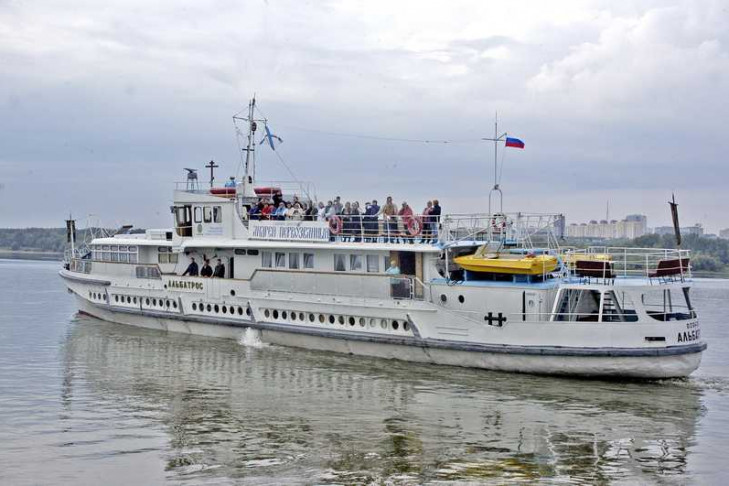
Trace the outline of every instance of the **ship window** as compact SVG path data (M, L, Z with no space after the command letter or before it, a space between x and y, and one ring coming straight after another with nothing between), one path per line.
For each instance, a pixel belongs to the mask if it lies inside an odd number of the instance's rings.
M202 212L201 207L195 205L194 210L194 222L197 223L201 223L202 221Z
M216 223L221 223L222 221L222 207L220 206L214 206L213 209L213 222Z
M603 294L603 309L602 322L636 322L638 318L634 304L629 294L623 291L608 291Z
M563 289L557 309L556 321L578 321L582 322L597 321L599 316L600 292L596 290L574 289Z
M251 256L255 256L259 254L259 250L257 249L248 249L247 251L247 255Z
M275 266L278 268L285 268L286 266L286 253L280 252L276 252L275 255Z
M178 253L172 253L172 249L169 247L158 247L158 263L178 263Z
M289 268L292 269L299 269L299 254L297 253L289 253Z
M377 255L366 255L367 272L372 273L379 273L379 259Z
M360 255L350 255L350 270L355 271L362 271L362 256Z
M261 252L262 263L262 267L265 268L271 268L272 266L272 256L271 252L266 251L262 251L264 252Z
M313 269L314 267L314 254L310 253L304 253L303 256L303 268L308 269Z
M203 206L203 219L205 223L209 223L212 222L212 211L211 207L207 206Z
M345 262L345 255L338 254L334 254L334 270L337 271L346 271Z
M641 297L642 303L648 315L652 318L661 321L666 321L690 319L695 317L695 313L690 302L688 288L683 288L681 292L676 289L664 288L646 291Z

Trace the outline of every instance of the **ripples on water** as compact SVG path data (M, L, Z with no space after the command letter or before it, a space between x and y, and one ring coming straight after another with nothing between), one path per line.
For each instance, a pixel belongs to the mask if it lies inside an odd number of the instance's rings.
M727 357L720 352L729 341L722 318L729 289L727 282L700 282L695 294L710 348L696 378L649 383L626 383L538 377L396 362L259 345L247 338L237 342L147 331L74 315L74 304L49 263L0 262L0 303L5 311L0 317L0 478L1 484L289 484L293 483L398 484L482 482L500 484L505 481L580 484L610 483L649 484L721 483L723 454L727 441Z

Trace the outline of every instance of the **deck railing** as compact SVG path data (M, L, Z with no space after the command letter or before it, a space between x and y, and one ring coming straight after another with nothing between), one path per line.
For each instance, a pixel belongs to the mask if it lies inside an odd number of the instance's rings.
M680 249L662 249L594 246L586 249L569 250L562 255L565 266L570 274L581 281L596 279L611 280L617 278L635 277L646 278L652 281L661 282L686 279L691 277L690 258L690 250Z

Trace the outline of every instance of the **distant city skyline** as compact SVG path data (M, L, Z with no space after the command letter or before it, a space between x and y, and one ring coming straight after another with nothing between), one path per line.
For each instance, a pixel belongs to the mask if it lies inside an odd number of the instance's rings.
M0 227L60 226L71 211L81 224L93 213L104 226L169 227L173 182L184 178L183 167L202 167L211 159L220 165L219 178L240 174L240 154L230 117L244 108L254 93L274 132L284 140L275 152L259 144L258 176L262 180L291 180L291 173L316 185L319 200L341 195L342 199L361 202L390 195L420 211L428 199L439 198L445 212L485 212L493 179L493 144L478 140L492 136L496 111L500 130L525 142L525 150L499 148L506 211L565 213L569 221L588 221L603 213L608 199L611 214L644 213L654 226L671 225L667 202L675 192L682 224L701 223L710 234L729 227L729 169L725 162L729 141L723 132L729 109L729 16L723 1L567 1L557 4L531 1L496 4L472 0L449 3L339 1L304 3L288 0L261 2L200 2L184 6L172 1L51 2L41 1L0 3L0 177ZM426 143L421 140L447 140L452 143Z

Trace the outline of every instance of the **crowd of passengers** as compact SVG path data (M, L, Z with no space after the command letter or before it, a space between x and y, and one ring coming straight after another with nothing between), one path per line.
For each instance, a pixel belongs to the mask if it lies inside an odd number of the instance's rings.
M352 203L348 201L343 204L339 196L325 204L321 202L308 204L295 196L292 202L283 201L281 194L275 194L272 199L261 199L249 209L248 215L250 220L273 220L314 221L327 222L338 229L338 233L344 241L377 241L381 238L386 242L408 241L412 243L416 238L422 242L433 242L437 240L441 211L438 199L427 201L426 205L419 217L407 203L403 201L399 209L391 196L388 196L384 205L380 206L376 200L365 202L364 210L357 201ZM410 222L416 218L421 225L419 230L409 231ZM332 225L335 220L337 225Z

